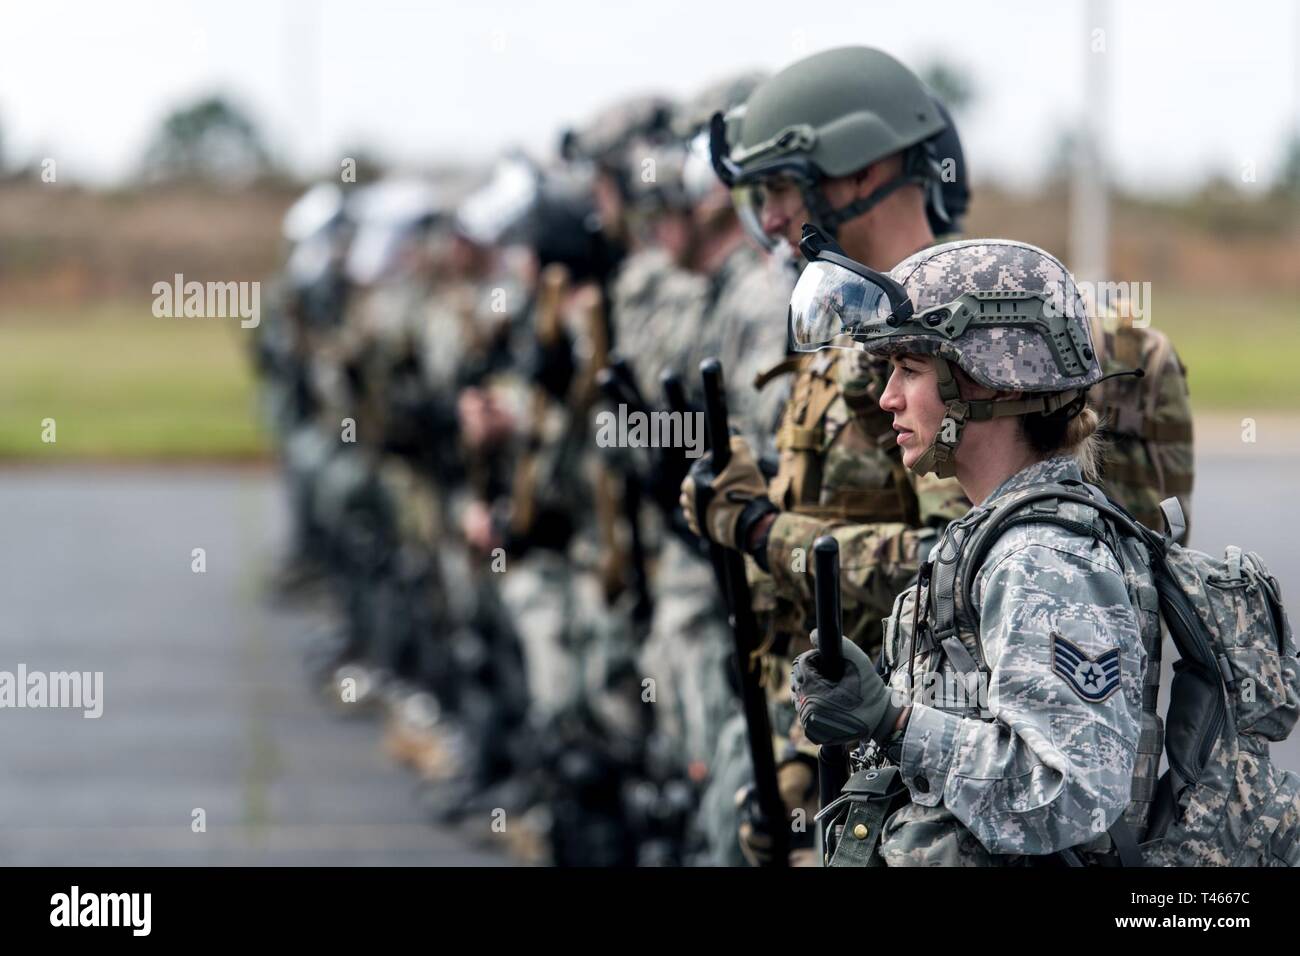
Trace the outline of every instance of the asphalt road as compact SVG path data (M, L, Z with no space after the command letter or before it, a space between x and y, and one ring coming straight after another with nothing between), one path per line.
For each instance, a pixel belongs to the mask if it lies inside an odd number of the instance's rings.
M0 671L103 671L103 716L87 719L80 710L0 708L0 864L73 865L299 864L304 865L477 865L507 861L425 824L414 802L412 777L391 765L379 749L380 724L331 715L313 696L304 675L302 651L316 621L305 613L271 609L261 597L260 583L283 535L284 517L279 488L265 472L16 470L0 474L4 544L0 551ZM193 548L205 548L206 572L195 574L191 567ZM195 810L203 810L206 832L194 832Z
M17 470L0 472L4 543L0 553L0 671L103 671L103 715L89 720L78 710L0 708L0 863L73 865L296 864L314 865L491 864L507 860L424 823L412 797L412 778L391 766L378 748L378 724L332 716L313 698L300 659L314 621L308 614L268 608L259 586L284 534L284 512L275 477L262 472L169 470ZM1300 453L1256 456L1229 448L1200 455L1191 543L1212 553L1236 542L1267 558L1294 610L1300 585L1297 509L1293 485L1300 468ZM1299 735L1273 749L1280 764L1300 772ZM191 567L193 548L205 548L206 572L195 574ZM204 811L206 832L191 829L198 809Z

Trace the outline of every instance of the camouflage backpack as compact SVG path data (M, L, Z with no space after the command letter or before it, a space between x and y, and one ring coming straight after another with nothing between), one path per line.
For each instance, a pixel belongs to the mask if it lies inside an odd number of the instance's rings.
M1160 503L1165 497L1177 496L1186 518L1191 518L1190 499L1194 481L1193 431L1188 394L1187 372L1167 336L1150 327L1134 327L1131 319L1117 318L1113 321L1098 314L1091 318L1092 339L1103 373L1109 375L1131 369L1143 369L1143 378L1120 376L1104 379L1089 393L1089 402L1103 419L1103 437L1108 441L1100 484L1111 498L1149 528L1161 527Z
M1183 531L1181 511L1175 498L1162 503L1168 534L1156 533L1136 521L1094 486L1068 482L1038 486L1008 497L988 510L978 509L959 524L966 525L961 559L932 580L932 590L951 586L952 601L939 601L935 634L955 629L978 634L978 610L972 598L975 576L984 555L1008 525L1028 521L1054 523L1108 537L1131 582L1136 581L1140 611L1155 611L1178 650L1163 737L1169 768L1152 788L1151 752L1159 756L1161 729L1155 712L1158 693L1159 637L1148 647L1150 662L1132 804L1109 835L1123 865L1176 866L1294 866L1300 863L1300 776L1272 765L1268 742L1285 740L1300 716L1300 661L1276 581L1258 555L1230 545L1221 560L1175 543ZM1060 510L1063 501L1092 508L1105 519L1100 527L1079 523L1077 509ZM1069 849L1062 854L1067 863L1079 865L1080 855Z

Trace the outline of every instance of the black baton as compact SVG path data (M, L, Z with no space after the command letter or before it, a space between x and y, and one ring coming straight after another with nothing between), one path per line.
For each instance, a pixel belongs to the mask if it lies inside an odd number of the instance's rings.
M750 753L755 777L755 788L760 810L766 821L772 841L770 866L783 867L788 865L790 834L787 813L779 791L773 747L773 738L766 697L754 657L759 641L742 553L710 542L708 551L718 579L722 584L732 630ZM713 457L713 468L715 475L725 467L730 458L728 418L721 364L715 357L701 362L707 431Z

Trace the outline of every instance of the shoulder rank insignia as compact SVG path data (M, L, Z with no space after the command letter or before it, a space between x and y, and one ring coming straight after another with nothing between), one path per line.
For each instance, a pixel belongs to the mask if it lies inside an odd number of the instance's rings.
M1120 653L1117 647L1094 658L1089 657L1079 648L1056 632L1052 632L1052 670L1066 682L1079 697L1091 703L1099 703L1113 694L1120 687Z

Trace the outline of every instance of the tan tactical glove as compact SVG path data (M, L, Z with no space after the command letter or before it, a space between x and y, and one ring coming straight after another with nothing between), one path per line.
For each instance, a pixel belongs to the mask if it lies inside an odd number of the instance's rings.
M711 453L697 460L682 483L679 501L691 531L716 543L737 550L746 550L749 530L765 515L776 510L767 495L767 484L746 441L742 437L733 435L730 439L731 459L720 474L713 474Z

